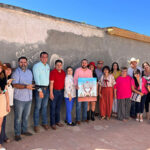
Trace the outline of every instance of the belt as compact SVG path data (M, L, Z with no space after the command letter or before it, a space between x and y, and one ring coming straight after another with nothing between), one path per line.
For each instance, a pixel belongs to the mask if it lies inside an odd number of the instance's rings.
M36 87L41 88L48 88L49 86L36 85L35 84Z
M45 89L49 88L49 86L45 86L35 85L35 88L38 89Z
M63 91L64 89L59 90L55 89L53 90L58 91Z

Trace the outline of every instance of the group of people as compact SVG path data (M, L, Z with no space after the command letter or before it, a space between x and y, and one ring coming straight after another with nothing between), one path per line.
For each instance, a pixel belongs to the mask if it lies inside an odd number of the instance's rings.
M149 104L150 66L148 62L143 63L142 68L138 66L138 59L133 58L129 61L130 67L122 67L120 70L118 63L114 62L111 68L109 66L105 66L103 61L98 61L96 66L94 62L88 63L88 59L83 59L81 62L81 66L75 70L69 65L64 72L63 67L63 63L60 59L55 61L55 67L51 72L48 63L48 52L41 52L40 57L40 61L33 66L32 71L28 68L28 62L27 58L23 56L18 59L18 67L13 71L9 63L0 64L0 150L6 150L2 147L2 143L10 141L5 132L6 117L12 107L14 104L14 123L15 141L21 141L21 135L30 136L33 134L28 131L28 121L31 109L33 96L33 90L35 97L33 120L34 122L34 130L37 134L40 130L39 126L40 122L40 114L41 112L42 120L41 125L46 131L50 127L55 130L59 127L65 126L60 121L60 113L62 101L65 100L66 108L66 114L65 123L70 126L80 125L81 121L88 122L90 120L94 121L96 115L99 115L101 120L105 119L109 120L112 114L115 114L119 120L126 121L131 117L135 117L137 122L143 122L143 116L144 106L145 106L147 118L149 118ZM97 101L87 102L78 102L78 78L97 78ZM71 115L74 104L76 101L76 117L74 123ZM47 107L49 99L50 101L50 125L48 124ZM132 100L136 93L138 98L140 95L140 101ZM99 111L95 113L96 107L98 105ZM82 120L81 117L81 110L82 112Z

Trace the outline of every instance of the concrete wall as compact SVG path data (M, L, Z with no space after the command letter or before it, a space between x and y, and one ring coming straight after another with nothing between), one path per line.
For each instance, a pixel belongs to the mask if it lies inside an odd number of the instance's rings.
M112 61L116 61L121 65L128 65L127 61L133 56L140 59L140 66L143 61L149 61L149 57L150 43L146 43L124 38L115 36L108 35L104 29L99 28L76 22L65 20L66 19L57 18L26 10L1 4L0 5L0 60L3 62L11 62L15 67L15 63L20 56L24 56L28 57L29 61L29 67L31 68L33 64L39 60L39 55L41 51L46 51L50 54L49 63L52 69L54 66L54 62L57 58L61 58L64 62L64 67L71 65L76 68L80 65L80 59L86 58L90 61L104 60L106 65L111 65ZM13 110L7 119L7 131L12 133L13 129ZM65 108L63 103L62 113L62 117L64 120L65 112ZM32 123L32 114L30 120L30 126Z

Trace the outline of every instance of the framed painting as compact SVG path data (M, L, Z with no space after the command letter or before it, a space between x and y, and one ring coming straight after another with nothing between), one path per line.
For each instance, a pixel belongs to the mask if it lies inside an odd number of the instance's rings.
M93 101L97 101L97 79L95 78L78 78L78 88L79 86L78 93L78 100L79 102L83 102L88 101L86 102Z

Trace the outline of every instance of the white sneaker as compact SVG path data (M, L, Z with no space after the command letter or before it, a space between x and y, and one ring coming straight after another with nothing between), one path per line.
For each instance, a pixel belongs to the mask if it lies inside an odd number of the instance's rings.
M1 146L0 150L6 150L6 148L2 147Z
M137 119L135 120L139 122L140 121L139 118L135 118Z
M143 119L140 119L140 122L143 122Z

